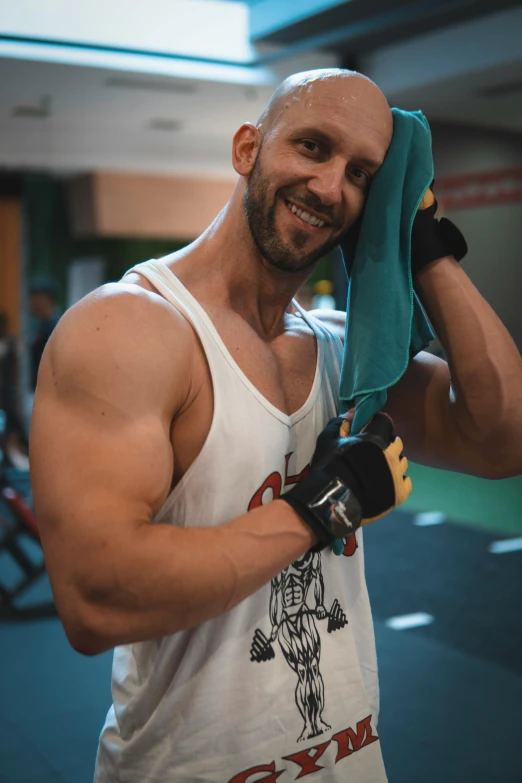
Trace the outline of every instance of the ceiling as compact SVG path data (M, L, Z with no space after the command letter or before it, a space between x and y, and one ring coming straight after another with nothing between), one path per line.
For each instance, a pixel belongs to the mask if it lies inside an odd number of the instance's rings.
M51 63L37 63L14 60L0 60L0 125L1 135L0 160L11 165L82 171L94 168L109 168L204 174L211 170L216 176L233 175L229 161L232 134L243 121L256 119L272 91L272 87L257 87L128 73ZM46 116L46 97L50 108Z
M422 109L431 121L470 124L522 134L522 3L500 10L494 12L412 33L406 38L379 39L379 46L359 49L337 43L326 50L294 51L291 43L280 42L262 52L276 53L277 59L271 68L271 77L255 85L139 72L133 68L107 68L40 61L30 58L0 57L0 166L12 169L35 169L69 173L101 169L113 169L233 177L230 156L232 134L243 121L256 121L279 78L300 69L346 64L349 58L357 57L357 66L379 84L392 104L407 109Z

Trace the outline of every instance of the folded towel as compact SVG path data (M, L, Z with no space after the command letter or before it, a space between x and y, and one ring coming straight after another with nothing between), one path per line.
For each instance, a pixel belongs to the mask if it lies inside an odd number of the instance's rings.
M344 412L355 405L352 433L358 432L386 402L388 388L394 385L405 372L411 357L427 346L434 336L412 285L410 258L411 230L418 207L434 176L429 124L421 112L408 112L393 108L392 112L394 126L393 137L384 162L372 182L362 218L341 244L349 279L345 344L340 383L340 409Z

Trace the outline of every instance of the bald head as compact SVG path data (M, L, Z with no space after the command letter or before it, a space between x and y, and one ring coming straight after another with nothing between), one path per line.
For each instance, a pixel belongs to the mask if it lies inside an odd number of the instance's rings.
M257 126L264 136L281 122L298 107L313 110L314 106L323 104L326 96L339 100L339 105L347 108L352 107L355 112L362 104L375 115L377 122L388 129L391 141L392 119L389 106L384 95L374 82L358 72L345 69L332 68L328 69L317 69L293 74L283 81L274 92L258 121Z
M236 169L244 178L237 188L244 188L243 204L252 238L261 256L274 267L285 272L302 272L331 250L361 214L373 177L382 165L392 137L393 127L391 111L383 94L371 80L355 72L341 69L323 69L294 74L278 86L256 126L246 122L234 136L234 158Z

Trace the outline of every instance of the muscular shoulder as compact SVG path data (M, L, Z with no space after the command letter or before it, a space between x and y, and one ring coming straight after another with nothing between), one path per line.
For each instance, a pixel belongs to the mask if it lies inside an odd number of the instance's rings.
M106 285L87 296L64 314L54 332L44 356L38 382L40 389L48 388L52 384L63 394L87 394L118 399L124 406L149 402L164 405L164 399L182 399L185 390L188 366L195 339L193 331L184 317L160 296L137 286L119 282Z
M342 311L321 309L319 310L311 310L310 313L313 317L325 324L329 329L338 335L342 342L344 343L346 319L346 312Z

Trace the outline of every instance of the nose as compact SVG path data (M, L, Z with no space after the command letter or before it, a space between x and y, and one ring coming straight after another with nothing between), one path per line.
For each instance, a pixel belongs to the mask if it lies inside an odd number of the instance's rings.
M325 206L334 206L338 205L342 202L343 192L343 187L345 179L345 171L344 164L333 159L330 161L316 165L313 176L308 180L307 186L308 190L318 197Z

